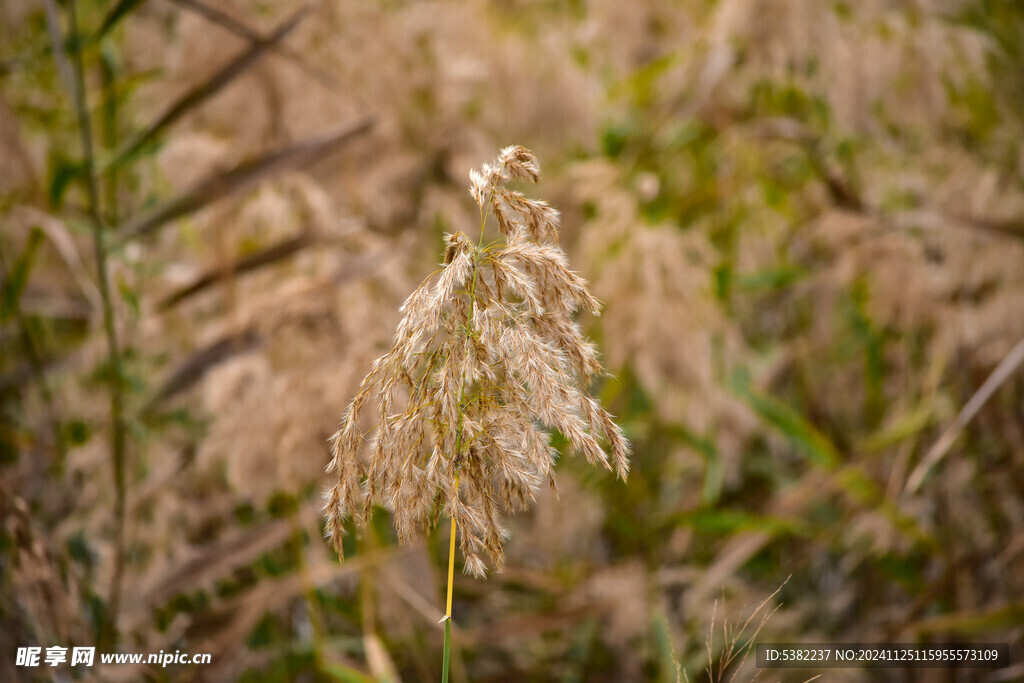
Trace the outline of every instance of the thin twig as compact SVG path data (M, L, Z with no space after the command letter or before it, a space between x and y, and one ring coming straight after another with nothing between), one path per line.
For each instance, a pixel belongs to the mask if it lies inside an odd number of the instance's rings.
M908 480L905 490L912 495L917 493L927 475L943 458L955 442L960 433L975 416L996 391L1024 361L1024 338L1005 357L961 410L955 419L928 452L913 472Z

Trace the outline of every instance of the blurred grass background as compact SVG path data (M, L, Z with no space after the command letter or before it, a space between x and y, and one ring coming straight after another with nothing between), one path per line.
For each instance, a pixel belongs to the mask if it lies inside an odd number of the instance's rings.
M371 360L387 348L402 300L439 262L442 232L476 227L465 174L508 143L531 147L546 172L537 194L562 210L569 258L606 305L602 317L584 320L613 375L596 389L627 431L636 451L628 484L564 457L559 500L547 491L532 512L512 518L507 570L484 581L456 578L454 681L655 681L751 679L752 660L720 666L720 652L746 645L743 622L768 597L762 641L853 642L1024 641L1024 86L1024 6L1013 0L700 0L455 2L198 0L4 0L0 16L0 679L44 674L14 667L17 646L86 645L213 654L209 667L66 669L103 680L433 680L440 660L447 532L401 548L383 514L371 534L348 538L350 558L339 566L320 536L327 439ZM832 670L826 681L1009 681L1024 677L1020 660L1005 671ZM806 680L783 670L761 680Z

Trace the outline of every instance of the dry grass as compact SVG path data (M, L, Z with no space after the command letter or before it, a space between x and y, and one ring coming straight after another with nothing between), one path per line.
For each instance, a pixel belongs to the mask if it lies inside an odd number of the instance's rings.
M521 147L507 147L493 163L471 173L471 192L481 211L480 235L475 244L465 233L447 234L443 268L423 282L405 301L392 348L374 362L333 438L330 471L339 475L327 501L328 531L340 556L345 516L355 515L360 524L367 524L374 504L391 511L400 539L407 542L436 525L441 511L458 523L466 572L483 577L486 568L479 554L486 552L499 570L504 564L503 542L507 534L499 519L499 502L509 509L527 509L543 482L555 486L553 467L558 453L544 428L557 429L591 464L601 464L627 478L629 446L617 424L585 389L601 371L595 347L585 339L572 315L580 309L599 315L599 304L588 292L586 282L568 268L565 255L557 245L559 214L546 204L505 188L510 180L538 181L539 167L532 153ZM373 437L367 440L360 427L360 411L375 401L379 410ZM493 212L501 238L485 244L486 220ZM608 442L607 454L598 439L603 436Z
M391 383L386 471L372 470L385 371L361 410L353 515L417 485L436 497L404 520L410 536L462 505L469 557L499 545L507 567L484 590L471 580L458 585L462 668L474 682L546 675L572 680L640 680L663 670L649 635L662 615L683 661L701 660L716 595L753 605L791 572L782 606L762 633L781 639L851 640L992 638L1020 643L1024 443L1021 368L1008 372L1024 332L1020 104L1014 60L1014 4L951 0L906 3L775 0L664 3L578 2L322 4L239 77L162 130L160 144L103 181L105 218L126 226L182 199L210 201L112 253L113 303L130 381L125 591L135 599L118 624L125 638L160 650L202 641L220 662L210 676L320 674L336 663L365 674L384 648L404 680L426 679L438 649L438 563L427 543L394 550L380 528L361 529L359 561L335 565L318 524L325 444L368 368L393 343L401 303L435 265L443 232L452 232L450 262L424 284L421 326L440 308L429 354L413 358L420 373ZM79 227L85 199L77 180L54 202L52 185L81 156L65 95L52 62L40 3L10 0L0 5L0 255L4 272L34 253L18 314L0 320L0 449L0 649L35 640L90 640L114 574L108 428L94 263ZM502 367L470 382L487 327L550 360L554 331L533 320L530 296L472 288L473 270L494 290L493 258L513 246L492 221L482 244L462 180L473 165L509 139L524 140L545 162L545 195L565 213L559 242L606 311L578 317L612 375L594 384L633 442L628 486L595 474L581 457L559 462L560 502L544 483L551 453L520 440L508 477L488 434L487 403L520 413L505 438L563 429L539 416L533 384L509 396ZM230 30L189 9L191 2L139 3L99 45L87 47L90 104L98 117L108 106L100 57L113 57L117 113L104 158L174 104L298 10L301 2L217 4L246 30ZM377 120L372 133L322 160L243 178L231 171L364 119ZM551 238L538 233L501 258L546 310L543 289L526 262L553 263ZM421 408L423 441L408 463L424 473L401 480L412 392L433 403L447 372L449 417ZM96 31L111 3L78 3L86 31ZM542 374L577 360L563 350L560 359L525 370ZM469 271L435 303L439 280ZM466 483L473 459L491 487ZM584 438L606 445L580 409ZM207 180L242 179L226 196ZM158 303L209 281L172 308ZM262 259L283 244L301 245L280 259ZM461 449L461 484L455 497L451 476ZM475 317L485 296L500 316Z

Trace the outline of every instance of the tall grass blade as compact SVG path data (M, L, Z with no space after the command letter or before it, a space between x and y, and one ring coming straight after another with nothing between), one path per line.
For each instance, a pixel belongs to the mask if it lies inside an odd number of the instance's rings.
M766 422L785 436L795 449L816 464L829 468L835 467L840 461L839 454L830 439L793 408L770 396L757 391L750 386L750 377L740 371L732 379L732 390L740 397Z

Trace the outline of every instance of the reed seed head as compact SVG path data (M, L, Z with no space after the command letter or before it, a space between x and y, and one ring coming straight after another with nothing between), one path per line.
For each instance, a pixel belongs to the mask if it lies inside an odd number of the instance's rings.
M341 557L344 518L351 516L365 525L375 504L391 511L400 540L406 542L437 524L442 513L456 520L467 574L485 575L484 553L501 569L506 533L498 509L526 509L546 481L554 488L553 466L557 455L548 430L556 429L566 438L572 450L626 478L630 448L620 428L585 388L603 371L595 348L583 335L573 316L582 309L598 315L600 307L582 278L572 271L558 243L559 213L546 204L505 188L510 180L538 181L540 172L535 156L522 146L504 148L494 162L470 172L470 192L482 211L481 237L475 242L462 232L446 235L443 267L425 280L405 301L392 348L374 362L331 440L332 460L327 469L339 478L326 497L327 533ZM487 244L482 233L489 213L496 217L501 238ZM362 433L360 415L374 407L372 434Z

